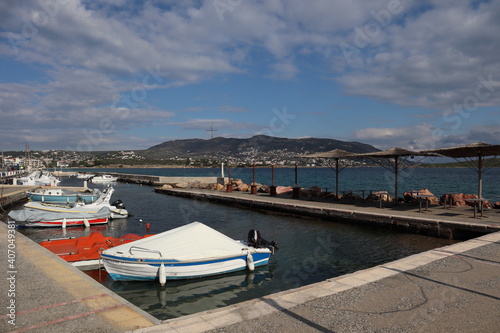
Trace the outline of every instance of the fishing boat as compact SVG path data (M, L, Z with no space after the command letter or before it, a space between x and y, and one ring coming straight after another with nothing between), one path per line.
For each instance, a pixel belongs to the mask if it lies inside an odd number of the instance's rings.
M39 244L81 270L91 270L98 269L100 265L99 257L102 251L113 247L135 241L152 235L141 236L134 234L127 234L119 238L111 237L105 237L100 231L94 231L87 236L52 239L48 239L41 242Z
M118 178L110 175L102 175L98 176L95 176L90 178L90 181L95 184L100 183L111 183L116 182Z
M196 278L226 273L248 269L252 271L256 267L268 264L270 256L277 248L274 242L269 243L261 238L259 233L252 230L248 242L233 239L199 222L195 222L131 243L118 246L105 250L102 254L102 259L104 266L111 277L117 281L150 280L158 279L163 286L167 280Z
M111 205L110 203L111 197L114 192L114 187L107 187L93 203L86 204L82 198L77 197L75 204L63 204L40 202L29 202L24 205L23 209L39 210L49 212L57 212L71 214L80 214L83 212L96 213L103 207L109 208L111 212L110 217L111 219L127 218L129 214L121 200L115 200Z
M96 189L93 190L92 193L81 193L59 188L60 189L46 189L35 191L26 192L29 200L33 201L37 201L53 203L75 203L77 199L81 199L87 204L91 203L98 199L101 194L100 190Z
M89 227L93 225L106 224L110 218L111 213L110 209L106 207L103 207L95 213L89 212L82 212L77 214L73 213L57 212L50 212L34 209L27 209L25 208L9 212L8 217L14 220L19 227L61 227L63 228L75 226L82 226Z

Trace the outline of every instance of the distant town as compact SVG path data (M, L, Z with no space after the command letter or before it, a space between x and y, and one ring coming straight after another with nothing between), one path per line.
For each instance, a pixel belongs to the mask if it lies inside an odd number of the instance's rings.
M82 152L55 150L20 152L4 152L1 158L2 169L14 169L71 168L142 167L209 167L219 165L223 162L227 165L245 167L254 165L259 166L292 166L296 165L303 166L329 166L329 162L324 159L308 159L298 158L296 153L286 151L271 151L263 153L250 148L237 156L233 156L215 151L213 156L209 154L196 157L189 157L175 156L158 159L146 158L141 152L131 151L91 152ZM370 164L364 161L345 160L343 166L365 166Z

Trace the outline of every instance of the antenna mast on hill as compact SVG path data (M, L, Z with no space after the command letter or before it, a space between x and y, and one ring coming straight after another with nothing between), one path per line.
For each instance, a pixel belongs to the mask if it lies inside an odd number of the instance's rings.
M214 156L214 147L213 142L214 136L214 132L219 131L215 129L214 129L213 125L213 121L212 123L209 130L206 130L212 133L211 134L211 159L213 162Z
M27 141L26 143L25 156L25 160L24 164L25 170L30 171L31 169L30 152L29 145Z

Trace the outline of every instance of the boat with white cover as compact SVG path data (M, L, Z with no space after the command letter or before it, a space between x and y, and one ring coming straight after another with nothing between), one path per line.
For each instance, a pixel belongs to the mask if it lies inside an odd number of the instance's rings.
M103 252L101 257L106 270L113 279L117 281L152 280L159 279L162 285L169 279L186 279L203 277L248 269L252 271L256 267L268 264L270 256L277 248L275 243L255 238L259 234L253 230L249 233L249 242L235 240L199 222L195 222L143 239L108 249Z
M64 228L74 226L82 226L89 227L92 225L107 224L112 212L107 207L103 207L95 213L87 212L82 212L77 214L73 213L57 212L49 212L41 210L31 209L23 209L10 211L8 215L12 220L16 221L16 224L21 227L60 227Z

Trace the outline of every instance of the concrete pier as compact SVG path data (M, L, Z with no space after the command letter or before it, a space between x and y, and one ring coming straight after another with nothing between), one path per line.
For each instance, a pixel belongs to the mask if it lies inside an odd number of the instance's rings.
M198 176L174 177L159 176L145 175L133 174L115 173L97 172L93 174L103 175L104 174L108 174L115 177L118 177L118 181L130 183L134 183L139 184L156 186L163 185L174 185L180 183L194 183L198 182L204 184L214 184L219 183L224 184L228 182L230 178L226 177L210 176L206 177Z
M268 194L253 195L248 192L240 192L234 191L229 193L211 190L189 189L169 189L155 188L156 192L165 194L215 202L239 207L276 212L282 214L287 214L332 220L339 222L354 224L361 224L369 226L403 231L418 234L449 239L467 239L493 232L500 231L500 210L494 209L485 211L483 218L474 218L474 209L470 207L456 207L445 209L441 206L434 206L421 211L418 204L403 204L380 207L377 203L338 201L334 202L312 197L303 197L298 199L288 195L273 197Z

